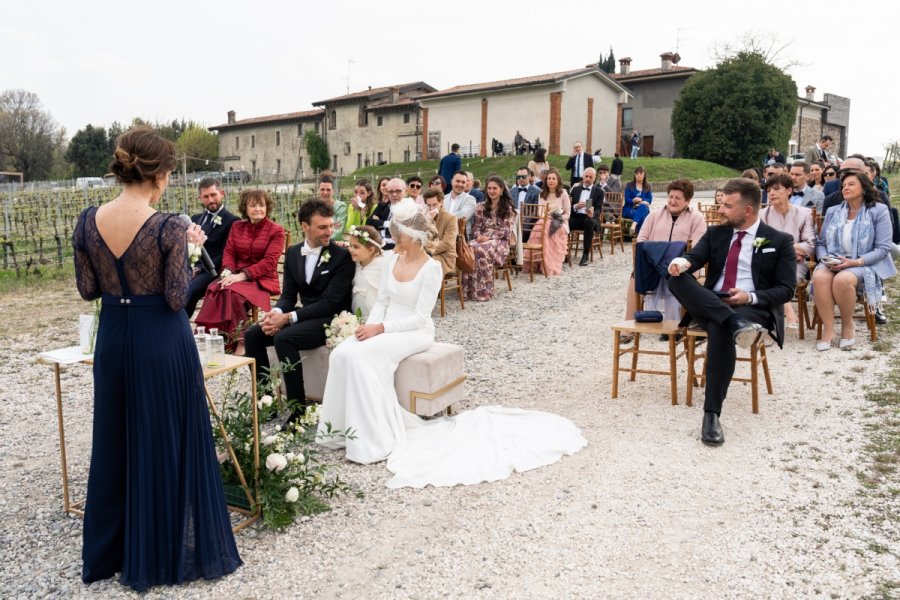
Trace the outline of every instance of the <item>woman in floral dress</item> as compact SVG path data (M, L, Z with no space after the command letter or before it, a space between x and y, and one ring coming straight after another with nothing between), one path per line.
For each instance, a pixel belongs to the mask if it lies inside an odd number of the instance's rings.
M533 228L528 239L529 244L543 244L543 263L540 268L547 275L561 275L563 263L568 252L568 239L569 231L568 222L571 210L571 203L567 192L562 186L562 180L558 170L552 168L546 173L541 193L539 203L547 206L547 218L540 224ZM528 270L527 259L523 269Z
M492 299L494 288L493 266L504 266L509 254L509 242L513 224L514 213L512 201L505 183L501 177L493 175L487 179L485 201L477 206L472 223L472 240L469 244L473 251L475 259L475 272L462 274L462 283L466 299L480 301L486 301Z

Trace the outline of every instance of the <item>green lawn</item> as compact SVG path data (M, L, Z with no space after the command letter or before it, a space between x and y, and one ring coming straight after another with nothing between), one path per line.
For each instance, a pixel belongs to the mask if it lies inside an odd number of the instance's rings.
M662 158L651 158L632 160L624 157L624 167L623 180L631 180L635 166L643 166L647 171L649 181L669 181L680 178L687 178L693 181L733 177L740 176L739 171L713 163L697 160ZM416 174L426 180L437 172L438 160L401 163L394 163L364 168L345 177L341 187L348 184L347 179L369 178L373 183L381 176L397 176L404 178ZM467 158L462 161L464 170L472 171L476 178L483 182L489 174L498 173L512 185L515 172L519 167L527 165L530 156L509 156L492 158ZM560 170L566 182L569 178L569 174L564 168L569 156L549 156L549 163ZM609 166L612 158L604 157L603 162Z

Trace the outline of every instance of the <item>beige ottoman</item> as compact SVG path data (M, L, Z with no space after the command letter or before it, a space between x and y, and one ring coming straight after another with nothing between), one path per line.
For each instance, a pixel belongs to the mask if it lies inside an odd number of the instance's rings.
M301 364L297 368L302 368L305 393L306 392L307 400L314 402L321 402L323 397L331 350L324 346L311 350L300 350ZM270 365L274 365L279 362L274 347L268 347L268 353ZM281 388L282 398L286 396L282 377Z
M394 379L397 396L401 405L412 413L422 416L430 416L447 409L449 415L451 405L463 399L464 395L463 383L466 378L463 367L463 347L457 345L444 343L435 343L432 347L423 352L409 356L400 363Z

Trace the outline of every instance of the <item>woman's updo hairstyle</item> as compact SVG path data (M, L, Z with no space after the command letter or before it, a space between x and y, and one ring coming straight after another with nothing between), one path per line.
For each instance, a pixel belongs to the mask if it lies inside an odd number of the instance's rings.
M157 134L150 126L138 126L124 133L118 137L113 159L109 167L110 171L116 176L117 181L123 184L137 184L147 181L153 181L155 186L156 179L175 169L176 164L174 143Z

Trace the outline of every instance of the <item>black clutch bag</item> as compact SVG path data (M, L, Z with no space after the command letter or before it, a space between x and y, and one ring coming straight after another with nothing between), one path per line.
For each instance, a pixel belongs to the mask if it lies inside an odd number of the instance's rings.
M663 314L659 311L636 311L633 319L637 322L646 323L657 323L663 321Z

